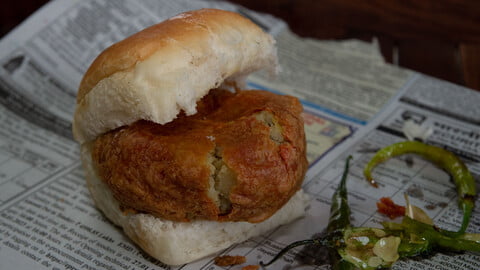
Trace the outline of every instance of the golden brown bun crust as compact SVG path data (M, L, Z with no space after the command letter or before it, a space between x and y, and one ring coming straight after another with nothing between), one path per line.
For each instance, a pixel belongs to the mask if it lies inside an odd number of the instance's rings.
M175 40L179 42L192 43L198 43L198 40L205 38L205 32L199 31L203 24L207 25L210 28L224 24L230 24L232 20L237 24L252 24L249 20L236 13L224 10L208 9L193 11L182 13L179 19L171 19L147 28L109 47L99 55L91 65L85 74L80 84L77 96L77 103L101 80L119 71L128 70L138 62L146 59L157 51L172 46L171 41Z
M116 198L123 207L174 221L187 221L195 219L260 222L268 218L284 205L301 186L307 167L304 129L301 115L302 107L296 98L278 95L264 91L241 91L235 94L224 91L214 91L198 103L199 113L193 116L183 116L165 125L160 125L145 121L139 121L131 125L105 134L94 141L92 153L93 161L99 172L99 176L107 183ZM221 210L220 205L226 203ZM212 191L214 185L216 190Z

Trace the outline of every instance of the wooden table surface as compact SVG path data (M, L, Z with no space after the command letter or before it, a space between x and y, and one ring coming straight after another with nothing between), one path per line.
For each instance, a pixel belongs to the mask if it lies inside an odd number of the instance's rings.
M378 38L383 56L389 62L433 76L475 89L480 91L480 1L476 0L371 0L367 1L359 0L231 0L254 10L270 13L283 19L288 23L292 30L301 36L323 39L334 39L357 38L364 40L370 40L374 37Z
M480 91L480 0L423 0L419 1L409 0L372 0L368 1L358 0L230 0L251 9L270 13L285 20L294 32L301 36L322 39L337 39L356 38L369 41L375 36L380 44L382 54L388 62L475 89ZM22 21L47 1L43 0L18 0L4 2L0 11L0 36L2 36Z

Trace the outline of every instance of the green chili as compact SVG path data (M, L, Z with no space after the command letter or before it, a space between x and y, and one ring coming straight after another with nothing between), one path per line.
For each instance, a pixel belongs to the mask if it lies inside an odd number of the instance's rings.
M322 238L302 240L290 244L284 248L269 262L265 264L261 261L259 265L266 266L270 265L291 249L299 246L311 244L321 245L329 247L329 253L331 258L332 268L342 270L354 269L354 265L343 259L336 250L340 247L340 242L343 238L343 234L346 229L350 228L350 209L348 205L346 184L351 156L349 156L346 161L345 167L340 184L339 185L332 197L332 203L330 213L329 223L327 227L327 236Z
M413 219L405 215L401 224L386 222L382 224L386 230L395 235L402 235L402 243L399 248L400 257L409 257L429 253L433 250L438 249L461 252L462 251L480 252L480 243L478 240L480 236L479 234L465 234L458 236L449 236L456 232L444 233L449 231L439 230L433 226Z
M329 223L327 227L327 232L330 233L340 229L344 229L351 226L350 215L350 209L348 204L346 182L348 174L349 168L349 163L352 157L350 155L346 161L344 171L342 176L341 181L335 192L332 196L332 202L331 206L330 211Z
M350 155L346 160L345 166L342 177L340 183L332 197L332 205L331 203L329 222L326 229L327 233L332 234L336 234L340 233L342 235L347 228L348 230L351 226L350 216L351 212L348 203L348 197L346 184L349 168L349 163L352 158ZM328 249L331 261L332 269L355 269L355 266L346 260L341 256L337 250L339 248L334 246Z
M457 156L450 152L439 147L429 145L416 141L406 141L393 144L378 151L366 166L364 170L364 174L366 178L373 186L377 187L377 183L373 179L371 172L376 165L392 157L410 153L417 154L439 166L451 175L456 186L459 198L458 201L459 207L463 210L464 214L461 226L458 232L454 232L457 235L463 234L467 229L474 206L474 198L476 195L475 181L468 169L465 165Z
M452 251L469 251L480 252L480 234L459 234L455 232L440 230L434 226L405 216L402 223L383 222L383 229L362 227L358 228L352 227L350 221L350 209L348 205L346 183L351 156L346 161L344 172L340 184L333 195L329 221L326 237L310 239L294 242L283 249L268 263L259 262L263 267L271 264L291 249L300 246L310 244L328 246L332 261L332 269L354 269L358 268L366 270L380 269L391 267L398 259L427 254L437 249Z

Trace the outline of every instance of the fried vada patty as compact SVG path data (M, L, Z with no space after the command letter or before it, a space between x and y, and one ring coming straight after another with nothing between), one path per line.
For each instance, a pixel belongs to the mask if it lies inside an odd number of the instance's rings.
M192 116L180 115L175 121L162 125L142 120L99 136L93 143L92 158L100 177L109 187L124 210L131 210L174 221L187 221L200 219L220 221L237 221L260 222L268 218L284 205L295 192L300 189L307 166L304 128L301 115L302 107L297 98L277 95L269 92L257 90L231 92L215 89L197 103L198 113Z

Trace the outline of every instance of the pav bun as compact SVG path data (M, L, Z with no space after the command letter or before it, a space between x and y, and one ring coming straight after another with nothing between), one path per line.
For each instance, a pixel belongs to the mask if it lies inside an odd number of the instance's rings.
M189 115L196 114L196 103L212 89L226 82L241 82L249 73L263 68L275 73L277 66L276 50L273 38L249 20L236 13L221 10L203 9L195 11L183 13L159 24L149 27L106 49L93 62L82 79L77 96L77 108L74 116L73 131L74 137L81 143L93 140L97 136L118 127L128 125L140 119L147 120L160 124L164 124L173 120L182 111Z
M277 69L276 51L273 38L247 19L233 12L209 9L203 9L180 14L166 21L148 28L108 48L95 59L80 84L73 124L74 137L81 145L81 159L86 172L87 186L97 206L109 220L121 227L132 240L148 253L166 264L179 265L196 260L295 220L304 214L307 198L300 188L307 168L305 135L303 127L302 106L296 98L274 94L266 91L239 89L248 74L261 69L273 72Z

